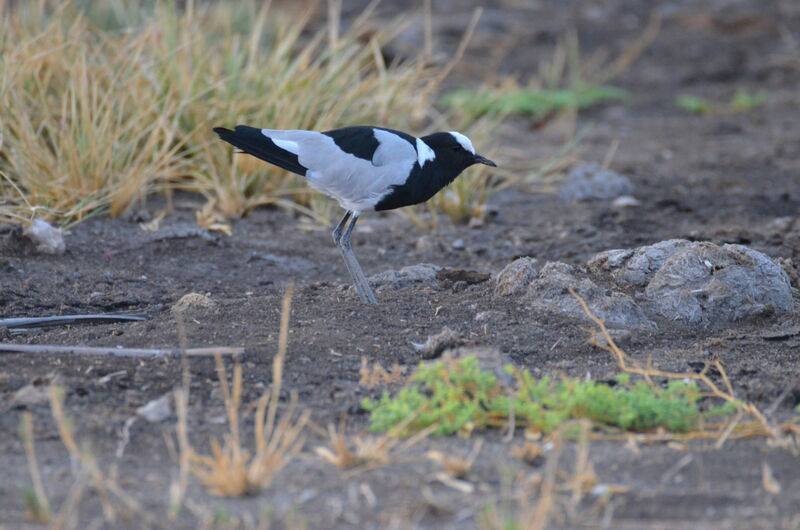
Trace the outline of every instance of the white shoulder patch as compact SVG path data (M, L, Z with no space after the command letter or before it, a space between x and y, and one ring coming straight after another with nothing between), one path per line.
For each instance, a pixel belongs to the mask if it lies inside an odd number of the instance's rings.
M418 157L418 162L421 168L428 161L433 161L435 158L435 153L422 139L418 138L416 140L416 149Z
M449 134L451 134L465 150L475 155L475 150L470 139L461 133L454 131L450 131Z
M267 129L262 129L262 134L271 140L280 148L291 153L295 155L299 155L299 146L297 142L288 140L283 140L274 138L265 132Z

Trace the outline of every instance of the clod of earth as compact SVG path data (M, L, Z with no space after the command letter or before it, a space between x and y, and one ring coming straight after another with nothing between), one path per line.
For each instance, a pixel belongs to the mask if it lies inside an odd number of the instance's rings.
M450 328L445 326L442 331L437 334L429 336L424 344L411 343L420 353L421 357L425 359L432 359L441 356L443 352L455 347L461 342L461 338L459 334Z
M658 327L653 319L663 318L694 328L722 327L746 318L793 311L794 305L790 278L780 264L763 254L745 246L728 244L720 246L710 243L673 239L634 249L618 249L601 252L590 259L585 270L558 262L548 262L536 273L536 261L530 258L520 258L506 266L495 278L495 296L508 296L524 292L531 309L583 318L583 312L568 290L573 289L586 301L592 311L612 328L654 330Z
M765 255L742 245L727 245L719 246L706 242L694 244L670 257L658 271L648 285L645 293L650 302L649 309L656 314L692 325L706 327L724 325L750 317L792 311L794 306L789 278L778 264Z
M523 257L515 260L502 269L495 277L495 284L494 295L497 297L515 295L527 290L529 284L533 281L536 276L536 266L538 262L535 258Z
M744 246L727 244L721 246L706 242L691 242L679 239L665 241L636 249L606 251L595 256L588 263L589 270L608 276L618 285L643 289L644 308L649 314L663 317L693 327L719 327L750 317L792 311L794 307L790 279L780 265L764 254Z
M568 289L572 289L586 301L593 313L604 320L607 326L614 328L636 329L644 331L654 331L657 327L656 323L649 319L641 307L628 294L599 286L589 278L580 278L576 268L562 262L548 262L540 270L536 279L531 282L524 298L530 301L530 306L532 310L565 314L582 319L586 318L582 308Z
M647 285L655 274L669 257L691 245L690 241L679 239L673 239L634 249L617 249L605 251L597 254L588 261L589 270L598 272L610 274L616 284L626 287L643 287Z

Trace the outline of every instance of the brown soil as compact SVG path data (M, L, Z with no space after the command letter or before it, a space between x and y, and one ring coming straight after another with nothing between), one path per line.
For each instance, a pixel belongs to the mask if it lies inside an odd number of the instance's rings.
M630 100L580 114L579 125L592 123L581 158L600 163L615 138L620 142L611 167L633 179L641 207L614 210L607 201L567 205L553 195L509 191L492 198L493 213L480 229L444 224L436 232L424 235L396 214L364 217L354 237L355 250L367 274L419 263L432 263L458 270L495 272L520 255L579 264L597 252L677 238L746 244L775 258L800 259L799 190L800 142L800 9L790 1L720 0L703 9L688 1L547 2L516 8L502 6L528 2L502 2L487 10L455 79L481 78L496 65L500 72L532 73L551 54L557 37L574 26L586 53L604 47L617 54L640 34L653 7L664 13L660 36L636 63L613 82L630 92ZM64 256L39 256L26 242L7 232L0 262L0 300L4 317L127 311L145 312L145 322L63 327L5 339L23 343L175 348L180 342L171 306L185 293L207 293L216 306L189 310L184 326L189 345L245 346L245 403L252 403L271 380L271 361L276 352L281 300L287 281L296 282L284 391L296 391L318 426L346 419L349 434L365 430L367 419L358 402L383 391L358 385L360 359L413 367L421 358L412 345L447 326L477 343L496 347L535 373L611 378L617 369L607 353L586 344L585 321L533 313L515 298L494 299L490 281L469 285L445 280L435 287L379 292L379 306L363 306L346 286L350 279L326 229L301 230L296 218L281 210L259 210L235 223L232 237L197 230L193 218L200 199L178 196L175 211L156 233L143 231L133 219L91 219L72 229ZM59 377L66 390L66 408L80 439L88 442L105 470L117 469L119 484L156 519L148 524L140 515L115 520L119 527L195 528L200 524L254 525L268 510L277 526L323 528L433 527L462 528L477 527L485 506L514 507L509 491L516 475L543 472L542 467L521 465L509 449L523 438L505 444L498 433L475 433L486 442L469 480L476 488L467 494L433 479L438 466L423 457L431 449L465 454L474 442L453 437L425 440L408 452L411 460L349 476L313 456L313 448L327 442L311 430L302 457L291 463L266 492L234 501L211 496L192 478L186 507L177 521L167 521L169 485L179 469L164 440L174 433L175 417L157 424L135 421L122 457L116 455L126 421L139 406L172 391L181 377L181 360L2 354L0 440L4 477L0 484L0 520L10 528L35 527L26 516L22 492L31 486L25 455L17 430L23 408L34 413L37 452L52 505L61 506L76 481L47 404L14 407L11 395L28 383ZM592 441L589 453L600 483L626 487L604 504L589 494L574 515L555 517L552 526L635 528L800 528L800 460L796 453L762 439L729 441L720 449L710 442L644 444L635 449L625 443ZM768 333L800 327L797 314L745 323L731 330L685 331L662 322L658 333L633 335L623 346L633 356L679 372L694 369L713 356L723 362L738 395L768 410L783 392L773 417L785 419L800 400L800 333ZM191 360L190 436L195 447L206 448L210 436L222 436L224 411L212 359ZM692 115L675 108L675 97L682 92L727 102L738 89L767 91L769 103L751 112ZM504 125L499 140L538 158L558 150L564 138L557 124L537 131L520 118ZM452 51L468 16L467 2L434 2L443 49ZM78 510L79 527L106 527L98 495L89 492ZM498 33L518 37L505 57L491 60ZM762 471L767 462L781 491L766 491ZM476 313L495 310L489 319L477 324ZM164 205L155 198L147 207L153 213Z

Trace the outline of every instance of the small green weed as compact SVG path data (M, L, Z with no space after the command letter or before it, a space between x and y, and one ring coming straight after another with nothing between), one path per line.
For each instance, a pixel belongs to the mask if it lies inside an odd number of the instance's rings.
M751 93L743 89L739 89L730 101L730 106L732 110L745 112L754 110L763 105L768 101L768 97L767 93L763 91L759 91L755 93Z
M676 100L676 106L682 110L694 114L700 114L707 113L713 110L714 104L710 101L704 98L694 96L685 94L680 94Z
M476 428L504 427L512 413L516 422L530 429L548 433L569 419L586 418L598 424L629 431L640 432L661 428L677 433L690 431L699 427L706 418L730 414L737 405L729 403L702 411L698 404L703 395L694 381L672 380L663 388L652 387L642 380L631 382L629 374L617 375L616 385L572 378L555 379L550 377L536 379L526 370L521 371L508 364L504 370L516 380L516 391L500 383L494 373L481 369L475 356L461 360L420 365L411 380L413 384L392 396L387 392L377 401L364 399L361 406L371 413L370 431L386 431L416 413L416 418L408 424L406 435L436 424L432 434L439 435L467 433Z
M741 88L734 95L726 105L720 102L715 102L708 99L686 94L679 95L676 100L676 106L682 110L694 114L703 114L725 110L735 112L747 112L752 111L764 105L768 100L768 96L766 92L760 91L753 93Z
M472 120L487 114L519 114L540 118L568 110L583 110L607 102L625 100L628 93L619 88L606 85L578 84L568 88L558 89L540 89L528 88L486 89L479 90L461 89L446 94L441 101L443 106L471 114Z

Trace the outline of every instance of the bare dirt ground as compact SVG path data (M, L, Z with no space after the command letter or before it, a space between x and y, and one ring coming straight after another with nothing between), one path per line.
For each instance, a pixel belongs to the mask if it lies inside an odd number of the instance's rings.
M640 207L615 210L607 200L572 205L553 195L506 191L491 199L493 213L481 228L443 224L437 232L423 234L398 215L367 215L354 236L355 249L368 275L419 263L493 273L521 255L581 265L597 251L638 246L673 238L745 244L774 258L800 259L800 47L800 8L792 1L667 1L552 2L538 2L536 8L488 7L454 80L484 77L488 68L524 76L551 54L558 36L574 26L587 53L603 45L618 53L642 31L652 8L663 12L662 28L655 43L614 83L631 93L628 101L581 113L578 124L594 124L584 142L583 160L601 162L615 138L620 143L611 167L633 179ZM216 306L190 310L184 323L189 346L244 346L244 404L252 404L271 380L271 361L276 352L281 300L287 281L296 282L283 392L296 391L318 426L346 418L349 434L365 430L368 420L358 401L381 393L358 384L361 359L412 367L422 359L412 345L447 326L477 343L496 347L535 373L611 378L617 369L608 354L585 343L584 320L538 314L514 298L493 298L491 280L468 286L445 280L433 287L378 292L379 306L362 306L346 287L350 281L327 229L303 230L290 212L263 209L235 222L233 236L205 232L193 224L199 198L179 196L159 232L142 231L135 219L91 219L72 229L64 256L38 255L29 244L6 231L0 263L0 305L4 317L123 311L145 312L145 322L64 327L5 339L12 342L139 347L174 347L180 343L171 305L188 292L207 293ZM328 441L310 430L303 455L284 469L271 487L258 495L232 500L211 496L194 478L190 481L186 506L178 520L167 521L168 491L179 467L164 439L174 436L175 417L153 424L140 419L130 426L130 441L119 455L123 427L138 407L173 390L181 379L181 360L3 354L0 375L0 451L4 476L0 484L0 523L9 528L38 527L26 517L22 491L31 487L25 454L17 430L22 409L34 413L36 447L47 491L55 508L65 502L76 479L46 403L19 407L10 400L20 387L58 377L66 389L66 410L80 439L88 442L105 470L117 468L118 482L154 519L117 517L115 527L249 526L266 517L279 527L344 528L476 528L486 505L513 510L508 487L517 475L541 472L511 456L510 446L496 433L475 433L486 442L469 478L473 492L462 492L432 478L438 467L423 456L430 448L464 454L474 442L454 437L425 439L409 451L410 460L356 474L343 473L313 455L313 448ZM721 449L706 441L632 445L592 440L589 453L600 483L623 487L604 504L589 494L575 513L554 517L553 527L670 528L800 528L800 457L762 438L726 442ZM800 329L800 317L796 314L744 322L731 329L686 331L662 322L655 333L634 332L622 347L633 356L672 370L690 370L714 356L723 362L738 395L766 410L784 393L772 416L785 418L800 401L800 332L769 335L770 330ZM206 448L210 436L222 436L224 411L212 359L191 360L190 437L195 448ZM688 93L726 102L739 89L767 91L769 102L752 112L693 115L675 108L676 94ZM519 118L504 125L499 140L538 158L561 147L564 138L557 128L532 129L528 121ZM445 51L452 51L469 15L466 2L434 2L436 26ZM97 493L88 493L78 510L79 528L106 528ZM519 32L511 54L490 61L494 36ZM765 486L764 463L768 463L781 490ZM494 316L478 324L474 316L487 310ZM153 213L164 205L157 197L147 207Z

